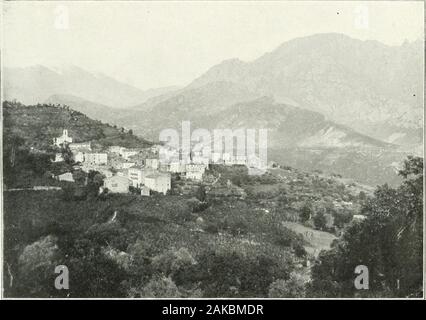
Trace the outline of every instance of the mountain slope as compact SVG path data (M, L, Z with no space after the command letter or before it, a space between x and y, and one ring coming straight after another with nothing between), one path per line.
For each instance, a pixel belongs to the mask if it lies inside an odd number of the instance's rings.
M19 103L14 103L6 101L3 104L3 133L6 140L17 138L22 139L30 147L42 150L48 150L52 146L53 138L61 135L63 129L67 129L74 142L92 141L94 145L102 147L113 145L120 145L126 147L143 147L153 145L148 141L115 127L90 118L80 112L73 110L68 107L57 107L50 105L43 104L32 106L26 106Z
M126 109L120 110L101 104L100 104L71 95L53 95L44 101L45 104L51 104L56 105L71 106L73 110L83 113L89 117L95 119L111 123L114 123L114 121L119 115L126 111Z
M400 46L390 47L375 41L361 41L338 34L319 34L286 42L278 48L254 61L246 63L236 59L228 60L213 67L187 87L191 89L219 81L227 81L242 85L263 95L273 96L277 101L290 103L322 113L334 121L347 125L365 134L394 143L409 144L417 144L422 141L423 83L423 45L420 41Z
M211 83L199 88L188 90L180 95L167 99L145 112L139 112L139 116L130 113L125 121L135 132L154 140L158 139L160 131L166 128L174 128L179 131L182 121L191 121L191 129L202 128L211 130L225 128L234 130L239 128L268 129L268 146L282 148L294 147L327 148L361 147L366 148L381 148L390 147L391 144L363 135L347 127L328 120L320 113L276 102L271 97L251 98L256 95L244 88L232 83L220 82ZM231 104L232 99L237 103ZM118 122L124 121L122 117Z
M321 114L304 109L279 103L275 103L272 98L264 97L249 102L241 103L234 105L217 115L217 121L215 127L220 128L253 128L257 129L264 128L268 128L268 146L271 148L285 148L292 147L315 148L381 148L392 147L392 145L361 134L347 127L328 120Z
M181 131L181 121L190 120L192 131L198 128L209 129L212 135L214 129L268 129L268 160L276 161L281 164L288 165L308 171L319 170L329 174L339 174L347 178L371 185L386 183L397 184L400 180L397 175L398 165L406 157L406 153L397 150L397 146L364 135L348 127L329 120L323 115L317 112L276 102L270 97L263 97L248 101L239 102L229 106L212 109L205 106L210 104L199 104L200 108L190 102L200 101L199 99L189 100L183 97L184 103L178 103L178 99L171 98L153 107L151 111L146 112L140 111L138 116L133 116L132 129L136 132L153 140L157 140L162 129L171 128ZM198 89L207 88L214 84L210 83ZM229 89L233 86L223 82ZM196 92L194 88L187 91Z
M152 89L144 91L124 83L120 82L102 74L91 73L76 66L72 66L57 70L38 65L24 68L4 68L4 100L11 100L15 99L25 104L33 104L42 103L52 95L71 95L100 104L120 109L138 104L154 96L176 89L175 87Z
M182 121L188 120L192 121L194 125L199 124L205 127L208 123L213 124L215 114L224 110L231 105L244 101L248 101L257 97L258 95L252 92L245 87L234 83L226 82L215 82L197 88L179 91L171 96L165 95L154 98L143 105L134 108L116 120L120 124L132 129L137 133L141 134L154 140L158 139L159 133L162 129L179 126Z

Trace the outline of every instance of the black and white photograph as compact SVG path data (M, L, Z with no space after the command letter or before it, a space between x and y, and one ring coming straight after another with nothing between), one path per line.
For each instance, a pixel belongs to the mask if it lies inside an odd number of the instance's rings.
M63 300L82 299L159 300L163 299L200 300L220 300L221 307L180 309L164 300L163 314L183 314L189 318L203 313L263 315L262 300L351 300L424 299L424 102L425 52L424 1L132 1L1 1L1 154L1 298L8 300L32 299ZM226 305L226 299L257 299L255 305Z

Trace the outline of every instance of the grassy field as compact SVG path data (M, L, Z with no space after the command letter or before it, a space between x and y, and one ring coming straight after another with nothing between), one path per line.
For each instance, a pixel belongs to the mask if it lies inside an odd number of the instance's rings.
M286 227L292 230L297 233L302 234L305 240L308 244L304 249L310 254L317 256L321 250L326 250L330 249L331 243L337 238L332 234L307 227L295 222L286 221L281 224Z

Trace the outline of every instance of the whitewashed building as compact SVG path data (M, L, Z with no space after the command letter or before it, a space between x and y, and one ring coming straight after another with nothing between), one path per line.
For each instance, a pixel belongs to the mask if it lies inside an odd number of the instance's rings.
M123 149L120 154L125 160L129 160L130 157L135 155L139 153L139 151L138 150L128 149L123 148Z
M136 165L136 163L134 162L121 162L120 168L123 169L128 169Z
M193 164L187 164L186 167L186 178L189 179L194 180L201 181L206 168L204 164L195 164L191 163Z
M141 189L141 196L150 196L150 189L148 187L144 186L143 186L139 189Z
M53 162L60 162L64 161L64 159L61 153L56 153L55 156L55 158Z
M155 169L149 168L142 168L142 179L144 184L144 180L146 176L156 174L159 172Z
M130 183L131 183L127 177L120 176L116 175L111 177L104 180L104 188L107 188L109 192L116 193L128 193L129 191L129 187Z
M215 164L219 164L223 163L223 159L222 154L217 152L213 152L211 155L211 162Z
M353 215L353 221L362 221L368 218L367 217L367 216L359 214L355 214L357 215Z
M88 142L75 143L71 143L70 142L69 147L72 152L81 151L90 151L92 150L91 146L91 142L90 141Z
M143 183L143 172L141 168L132 166L134 167L129 168L128 171L128 178L132 181L132 185L135 187L138 187L142 185Z
M223 163L226 165L232 165L234 164L234 160L232 155L229 153L223 153L222 156Z
M247 157L244 155L239 155L235 156L234 160L234 164L243 165L247 165Z
M202 164L207 167L208 166L210 162L210 158L202 156L194 156L192 159L192 163L197 164Z
M62 174L61 174L57 176L57 179L60 181L74 182L74 180L73 176L71 172L67 172Z
M186 171L186 164L185 164L181 162L171 162L169 166L169 171L175 173L185 173Z
M144 182L145 186L151 190L162 193L165 195L167 191L171 189L171 175L168 173L156 173L148 175L144 178Z
M72 143L73 139L68 135L68 131L67 129L63 129L63 131L62 136L53 139L54 146L55 144L58 148L59 147L64 144L67 144Z
M195 171L187 171L186 174L186 178L192 180L201 181L203 177L203 172Z

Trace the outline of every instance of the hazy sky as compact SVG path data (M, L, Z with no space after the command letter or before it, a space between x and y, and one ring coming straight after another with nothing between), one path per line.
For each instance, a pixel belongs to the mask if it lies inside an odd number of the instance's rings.
M43 2L3 2L3 48L3 66L24 66L38 64L49 66L76 65L88 70L101 72L144 89L162 86L186 84L215 64L230 58L239 58L245 61L253 60L292 38L326 32L340 32L359 39L374 39L390 45L399 45L406 39L410 41L423 38L424 27L423 2L354 2L344 1L280 2L276 1L252 2L235 1L231 2L208 1L165 2Z

